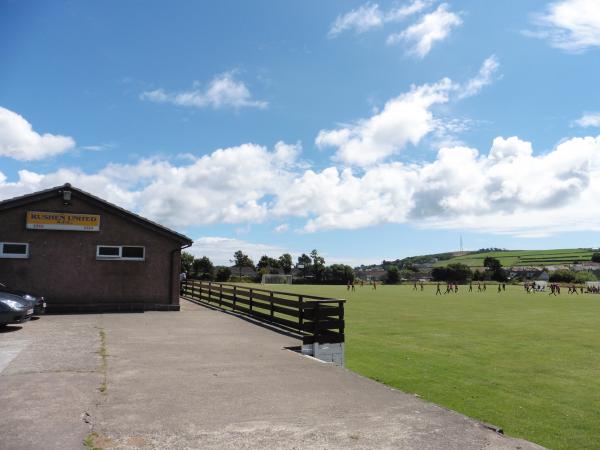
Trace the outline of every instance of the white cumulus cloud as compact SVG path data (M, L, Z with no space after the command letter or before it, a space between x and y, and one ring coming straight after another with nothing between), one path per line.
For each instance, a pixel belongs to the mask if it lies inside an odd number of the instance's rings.
M359 33L361 33L373 28L380 27L383 23L383 14L379 8L379 4L366 4L343 15L337 17L335 21L332 25L329 32L329 37L335 37L344 31L352 29Z
M377 3L368 3L337 17L330 29L328 33L329 37L335 37L345 31L352 30L357 33L363 33L372 29L381 27L387 23L400 21L425 9L432 1L426 0L415 0L405 5L395 7L387 11L382 11Z
M393 8L386 13L384 17L385 22L395 22L403 20L410 16L420 12L432 4L432 0L415 0L410 3L400 7Z
M572 125L584 128L591 127L596 127L596 128L600 127L600 112L595 112L593 113L585 113L578 119L573 122Z
M297 164L300 148L279 142L272 150L253 144L223 149L181 165L158 159L143 160L131 165L110 164L94 174L74 169L62 169L46 174L22 170L16 181L10 181L0 171L0 199L8 198L68 182L166 225L176 227L191 227L214 223L251 223L271 221L279 224L292 219L304 221L303 230L309 232L332 229L355 229L387 223L404 223L423 228L469 229L481 232L504 233L521 236L538 236L577 230L600 231L600 210L594 206L600 194L600 135L565 140L549 152L536 154L531 143L516 137L496 137L487 153L465 146L443 147L432 161L408 164L396 161L374 165L360 171L332 166L320 171ZM240 247L240 241L217 241L199 241L201 253L208 254L207 245L227 246L227 257L240 248L254 256L281 253L279 249Z
M441 148L435 160L418 164L406 164L395 162L373 166L359 174L350 169L328 168L318 172L308 170L296 178L290 189L280 193L273 212L280 216L293 215L306 218L305 231L312 232L325 229L353 229L385 223L408 223L418 227L464 229L521 235L545 234L571 230L600 230L600 211L590 206L600 193L600 137L570 138L546 154L534 155L532 143L514 137L494 139L492 146L487 154L481 154L478 150L464 146Z
M171 93L167 92L163 89L158 89L150 91L146 91L141 94L139 99L159 103L169 103L181 106L201 108L210 107L215 109L232 108L236 109L250 107L263 109L268 106L268 102L260 100L253 99L251 92L243 81L236 80L233 72L226 72L215 77L206 88L202 88L195 82L193 89L176 93Z
M277 233L283 233L288 231L289 229L289 225L286 223L282 223L284 224L277 225L274 229L273 231Z
M433 12L423 15L418 21L401 32L392 34L387 39L387 44L392 45L401 42L406 42L410 45L409 53L422 58L427 55L435 44L444 40L449 36L453 28L460 26L463 22L459 15L453 12L449 11L447 3L443 3Z
M418 144L422 138L436 128L436 122L430 109L431 105L447 103L450 91L456 87L449 79L445 78L438 83L414 87L407 93L388 101L380 112L367 119L333 130L321 130L316 139L316 145L320 148L332 147L336 148L335 159L348 165L368 166L383 160L405 148L410 143L414 145Z
M536 15L534 20L539 27L536 31L527 33L527 34L547 39L552 46L573 53L580 53L593 48L600 47L600 2L596 0L563 0L553 2L548 5L544 13Z
M0 198L8 198L69 182L74 185L124 207L134 210L144 216L169 226L186 226L219 223L249 223L265 221L269 214L269 202L266 197L286 188L292 177L300 147L279 142L273 150L253 144L245 144L235 147L217 150L210 154L194 160L188 164L177 166L168 161L157 159L146 159L133 164L110 164L94 174L85 173L77 169L62 169L46 174L40 174L24 170L20 171L18 181L9 182L0 171Z
M320 149L335 148L334 160L350 166L369 166L385 160L403 150L408 144L417 145L424 137L433 132L444 142L453 142L456 132L463 131L468 122L454 119L444 120L433 115L432 107L447 103L453 94L459 99L478 94L484 87L492 83L499 66L496 56L490 56L483 63L477 75L463 84L454 83L450 79L445 78L436 83L412 87L410 91L388 101L380 111L366 119L362 119L350 124L346 124L334 129L320 131L315 142Z
M476 95L485 87L491 84L494 80L494 76L500 66L499 62L496 56L492 55L485 60L476 76L466 82L461 88L459 94L459 98L464 98Z
M55 135L47 133L41 134L35 131L30 123L22 116L6 108L0 107L0 156L8 157L16 160L27 161L38 160L57 155L65 152L75 147L75 142L73 138L67 136Z

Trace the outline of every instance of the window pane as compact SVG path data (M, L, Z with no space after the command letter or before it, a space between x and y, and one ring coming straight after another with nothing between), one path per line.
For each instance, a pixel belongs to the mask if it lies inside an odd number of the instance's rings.
M122 257L125 258L134 258L143 259L144 257L144 248L142 247L124 247L126 246L122 247Z
M117 247L106 247L100 246L98 249L98 255L101 256L111 256L118 257L119 255L119 248Z
M25 244L5 244L7 243L3 244L3 253L6 254L11 254L26 255L27 253L27 245Z

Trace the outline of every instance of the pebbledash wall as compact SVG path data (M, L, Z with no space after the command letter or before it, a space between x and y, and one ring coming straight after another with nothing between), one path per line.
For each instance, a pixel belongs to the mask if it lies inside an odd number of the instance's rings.
M67 184L62 186L0 202L0 281L15 289L33 292L45 296L49 312L85 311L179 310L179 281L181 249L193 244L189 238Z

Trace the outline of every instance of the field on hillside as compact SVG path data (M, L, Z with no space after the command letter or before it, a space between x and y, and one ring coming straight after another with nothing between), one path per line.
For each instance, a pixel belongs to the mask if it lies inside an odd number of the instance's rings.
M590 261L593 253L590 249L558 249L556 250L519 250L499 252L490 252L464 255L455 257L451 259L437 262L434 266L444 266L453 263L462 263L474 268L483 267L483 262L485 258L489 256L499 259L502 265L506 267L513 266L534 266L549 265L570 264L574 262L579 262Z
M265 288L346 299L346 359L348 368L363 375L478 419L502 427L507 434L522 437L551 448L600 448L600 295L567 295L565 289L560 296L554 297L545 293L527 294L519 287L510 285L505 293L498 294L494 288L488 288L487 293L468 293L462 285L459 294L435 296L435 287L426 285L425 292L414 292L411 286L379 286L376 292L370 286L357 287L355 292L346 292L346 286L272 285Z

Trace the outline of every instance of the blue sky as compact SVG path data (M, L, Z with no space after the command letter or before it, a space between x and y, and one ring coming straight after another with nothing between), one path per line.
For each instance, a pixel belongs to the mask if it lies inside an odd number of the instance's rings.
M196 238L195 251L223 264L238 247L252 255L308 252L316 247L329 262L366 263L423 253L457 250L461 233L467 250L493 246L512 248L555 248L599 245L600 212L593 210L600 188L600 93L597 75L600 71L600 4L593 0L496 2L415 0L367 2L355 1L86 2L0 1L0 199L68 182Z

